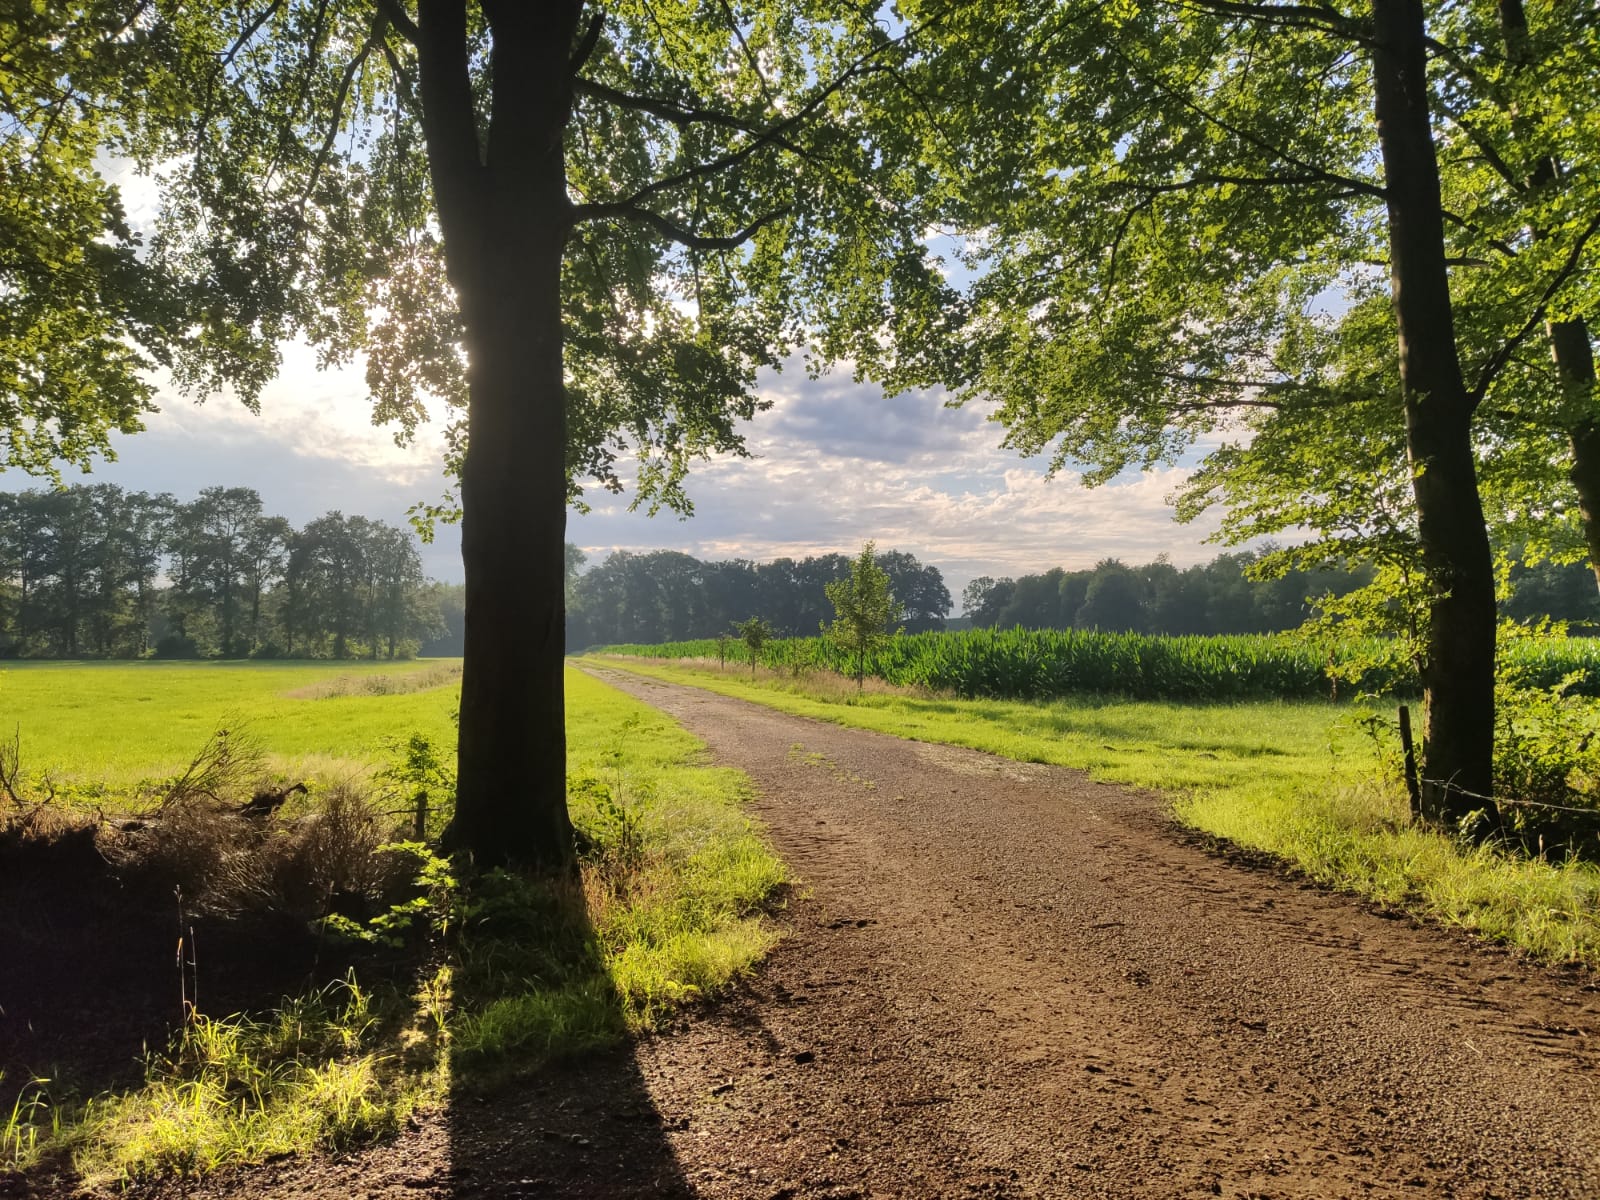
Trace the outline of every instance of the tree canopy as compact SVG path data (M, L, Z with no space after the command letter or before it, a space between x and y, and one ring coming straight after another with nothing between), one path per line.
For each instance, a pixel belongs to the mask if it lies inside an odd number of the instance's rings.
M1592 307L1600 207L1596 158L1600 63L1594 23L1567 6L1473 3L1426 10L1415 0L1305 6L1211 1L1133 5L1018 2L964 7L927 29L911 78L931 113L921 147L945 185L943 207L972 275L961 395L995 400L1010 446L1089 466L1089 483L1179 457L1203 442L1211 452L1184 503L1188 514L1219 498L1231 505L1228 532L1242 538L1309 528L1325 536L1319 548L1285 555L1284 567L1376 556L1386 588L1410 580L1429 695L1428 774L1441 783L1435 811L1454 818L1489 791L1494 623L1493 571L1476 467L1488 463L1489 515L1523 521L1522 539L1547 536L1555 514L1600 510L1585 498L1594 377L1583 317ZM907 3L913 22L935 6Z
M906 40L855 3L677 5L489 0L265 0L253 5L132 0L46 4L18 44L49 63L0 77L8 117L22 132L7 152L56 165L55 173L22 165L25 202L72 193L72 218L39 223L37 263L69 255L98 266L67 294L56 284L35 293L40 316L16 336L69 353L73 313L90 313L103 351L73 360L102 373L93 388L41 393L38 380L66 378L40 364L6 386L13 461L95 453L111 426L132 427L151 392L140 368L158 362L180 386L202 393L228 386L250 404L276 369L285 338L315 343L329 363L363 357L375 415L409 435L435 402L450 408L450 467L461 488L431 511L462 515L467 595L458 806L452 840L482 858L569 866L561 670L565 508L589 485L633 489L636 503L688 508L683 472L697 455L740 449L738 423L759 408L754 373L798 350L866 365L892 355L886 327L941 328L948 294L923 245L916 164L873 142L866 98L900 89L894 64ZM102 152L128 159L160 183L161 211L145 247L120 227L115 192L92 174ZM161 306L130 300L145 285L157 289ZM49 430L29 443L28 420ZM65 249L45 245L59 226Z

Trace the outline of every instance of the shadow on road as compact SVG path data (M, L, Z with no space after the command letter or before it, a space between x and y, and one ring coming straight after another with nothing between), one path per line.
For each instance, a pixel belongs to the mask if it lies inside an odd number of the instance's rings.
M457 1009L473 1015L458 1053L446 1119L448 1196L691 1197L697 1195L677 1165L663 1118L649 1094L630 1040L604 1049L624 1027L621 1001L602 965L600 948L580 888L521 882L488 903L466 942L455 985ZM557 1038L578 1052L571 1060L551 1062L530 1072L520 1069L539 1060Z

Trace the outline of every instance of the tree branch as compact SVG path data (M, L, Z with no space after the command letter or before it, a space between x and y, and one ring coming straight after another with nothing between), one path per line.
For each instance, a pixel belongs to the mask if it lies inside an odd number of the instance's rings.
M1284 162L1298 170L1318 177L1324 182L1341 185L1358 194L1363 194L1379 199L1386 199L1387 194L1384 188L1371 182L1350 177L1316 166L1207 110L1186 94L1178 91L1158 78L1147 76L1155 88L1216 127L1263 152L1271 158ZM1131 73L1139 73L1139 65L1114 45L1111 50L1125 63Z
M300 200L300 207L302 211L315 190L330 155L341 125L343 112L354 80L369 56L386 38L388 17L380 10L374 17L372 28L359 53L348 63L340 81L329 118L326 137L315 158L307 183Z
M1494 236L1477 224L1449 210L1442 210L1443 220L1469 232L1505 257L1510 258L1517 257L1518 251L1514 246L1502 239Z
M1186 179L1159 183L1132 180L1114 181L1106 186L1142 191L1152 195L1176 192L1198 187L1233 185L1244 187L1302 187L1320 185L1338 186L1345 194L1356 193L1384 197L1385 189L1377 185L1346 179L1313 169L1304 174L1294 175L1269 175L1255 176L1202 172Z
M735 249L746 243L763 228L787 216L790 210L783 208L764 215L734 234L723 236L705 236L688 229L662 214L640 207L628 201L614 203L576 205L572 211L573 223L610 219L632 220L652 227L670 240L689 249L705 251L723 251Z
M272 16L282 7L284 0L273 0L258 15L249 22L227 51L222 54L220 60L224 66L231 65L240 51Z
M588 28L575 50L569 64L569 70L575 76L592 55L597 46L604 27L604 11L597 11L592 18Z
M574 81L574 89L577 93L633 110L645 112L681 127L697 123L710 124L755 134L762 128L728 113L702 108L685 106L665 98L634 95L591 80L580 78Z
M375 0L376 5L400 34L414 46L421 48L422 32L417 23L409 16L401 0Z
M1217 15L1238 17L1262 24L1291 28L1305 28L1332 33L1364 45L1371 44L1372 35L1365 22L1353 20L1332 8L1316 4L1260 4L1239 2L1235 0L1186 0L1188 5Z
M1527 192L1527 182L1514 171L1484 134L1460 114L1441 102L1440 110L1468 139L1491 168L1519 195Z
M1471 407L1475 410L1493 383L1498 374L1511 359L1523 341L1545 321L1550 302L1563 286L1578 270L1588 241L1600 230L1600 216L1596 216L1572 246L1567 258L1545 288L1538 303L1523 326L1485 363L1469 396Z

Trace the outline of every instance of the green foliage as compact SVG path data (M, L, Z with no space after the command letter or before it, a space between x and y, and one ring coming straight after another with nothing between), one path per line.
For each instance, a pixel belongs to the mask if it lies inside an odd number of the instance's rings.
M744 560L702 561L672 550L639 555L617 550L579 579L568 611L567 644L572 649L600 643L662 641L714 636L757 607L777 632L790 636L809 633L830 615L825 586L850 576L851 559L835 553L757 563ZM875 565L889 576L891 592L906 606L905 623L910 630L941 629L952 603L939 568L919 562L913 555L893 550L876 554Z
M747 652L753 673L760 660L762 651L773 639L774 631L766 621L759 617L752 617L735 626Z
M1337 633L1171 637L1072 630L979 630L901 635L865 656L865 673L893 685L974 698L1056 699L1078 694L1173 700L1313 699L1360 695L1416 694L1420 686L1402 641ZM1600 640L1584 638L1517 639L1502 650L1503 666L1533 687L1550 688L1575 674L1566 689L1577 695L1600 696ZM779 670L819 670L854 676L856 659L826 638L776 639L763 647L764 662ZM716 643L704 640L661 644L596 647L589 653L658 659L706 659L716 657ZM749 661L747 652L733 646L729 656Z
M1572 669L1553 681L1550 676L1561 664L1560 649L1567 641L1546 627L1531 629L1503 621L1500 640L1503 669L1497 684L1494 792L1498 805L1501 836L1533 853L1600 855L1600 698L1583 670Z
M392 997L380 1002L350 977L293 1000L263 1017L210 1018L196 1013L165 1052L149 1057L145 1087L125 1095L104 1097L50 1115L49 1136L34 1142L34 1157L71 1155L79 1172L90 1181L123 1183L163 1175L195 1176L221 1167L314 1148L337 1150L396 1130L429 1093L429 1084L383 1046ZM43 1114L35 1113L34 1128L40 1130Z
M455 764L452 756L441 750L432 737L419 730L414 730L401 742L391 743L391 762L374 775L375 782L412 808L412 835L418 843L437 838L449 821L455 793Z
M892 641L904 612L904 606L891 594L888 574L877 566L874 543L868 540L852 565L849 577L826 585L825 594L835 609L835 620L823 627L825 637L854 660L858 688L864 683L867 656Z
M111 432L137 432L156 389L147 372L166 363L184 336L169 281L153 265L126 212L118 186L101 175L105 157L125 150L127 118L103 99L117 93L135 107L154 101L144 90L149 51L145 25L119 0L59 0L5 6L5 53L0 58L0 108L6 115L0 148L0 289L0 465L58 477L62 461L82 467L109 450Z
M408 532L383 522L329 512L297 531L283 518L264 514L260 497L253 489L208 487L190 502L100 484L0 494L0 652L9 657L142 657L152 650L160 658L317 656L409 657L440 621L435 594L425 588L416 542Z
M1326 656L1320 648L1289 636L1167 637L1074 630L980 630L906 635L887 640L863 657L863 672L894 685L970 697L1048 699L1081 694L1104 694L1169 699L1317 698L1331 695ZM854 677L859 666L854 652L828 638L779 639L766 648L766 660L771 667L834 671ZM706 641L649 646L632 645L597 648L594 653L666 658L708 658L715 648ZM1402 675L1374 672L1361 680L1365 691L1386 691L1415 684Z
M452 862L439 856L429 845L421 842L393 842L379 845L374 853L404 862L407 881L402 890L412 893L392 902L381 912L364 922L336 913L324 917L319 924L323 930L335 936L396 950L415 944L424 936L436 939L448 936L460 900L461 886Z

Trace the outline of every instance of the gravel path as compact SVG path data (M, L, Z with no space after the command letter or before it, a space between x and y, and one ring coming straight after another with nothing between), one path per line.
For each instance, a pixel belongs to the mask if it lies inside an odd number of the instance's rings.
M204 1188L238 1195L807 1197L1149 1197L1600 1196L1600 992L1588 973L1558 973L1196 848L1166 821L1154 796L1090 782L1082 774L821 724L687 687L595 668L593 673L671 714L708 743L713 758L750 774L774 843L804 885L787 913L791 937L734 1000L603 1062L553 1074L513 1100L475 1106L466 1097L395 1144L332 1164L287 1163Z

